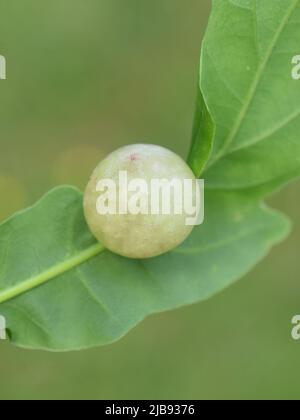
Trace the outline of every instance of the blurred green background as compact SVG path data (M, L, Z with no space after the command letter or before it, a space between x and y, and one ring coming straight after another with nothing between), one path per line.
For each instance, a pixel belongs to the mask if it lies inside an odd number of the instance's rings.
M71 183L83 188L94 166L105 154L119 146L137 142L152 142L167 146L185 156L188 151L194 108L200 47L210 8L210 0L55 0L43 2L37 0L7 1L0 16L0 54L6 56L8 79L0 82L1 105L0 172L0 220L32 203L50 188L58 184ZM0 341L0 399L280 399L298 399L300 395L300 343L291 340L291 318L300 312L299 252L300 240L300 215L299 183L295 183L273 199L272 204L286 212L294 220L295 228L289 240L275 249L267 259L239 283L207 302L173 312L152 316L116 344L80 353L56 354L20 350Z

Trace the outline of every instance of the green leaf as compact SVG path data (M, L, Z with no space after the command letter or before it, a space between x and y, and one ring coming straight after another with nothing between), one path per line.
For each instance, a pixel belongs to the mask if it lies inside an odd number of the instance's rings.
M300 43L300 0L225 0L215 2L202 53L201 88L207 105L216 124L216 132L212 154L205 171L208 188L227 189L241 189L251 187L260 187L267 184L274 189L283 182L300 174L300 83L292 78L292 58L299 53Z
M299 125L299 84L291 78L291 58L299 53L300 37L300 0L215 0L207 34L203 45L197 106L189 163L196 174L204 176L206 183L206 217L203 225L196 228L188 240L177 250L155 259L139 261L122 258L107 251L94 240L85 223L82 207L82 193L71 187L62 187L52 191L33 207L14 216L0 226L0 314L6 317L12 342L23 347L61 351L85 348L110 343L124 335L147 315L204 300L226 288L241 277L265 256L273 245L280 241L289 233L290 225L286 218L265 206L262 201L266 196L298 175L300 166Z
M104 250L101 245L97 244L88 229L84 219L82 205L82 194L71 187L61 187L49 193L33 207L16 215L0 226L1 247L0 252L0 313L6 317L12 342L22 347L62 351L86 348L109 343L121 337L146 316L153 313L167 310L206 299L227 286L244 274L269 251L271 245L284 237L290 226L284 217L260 205L248 195L216 193L207 193L207 218L204 226L198 227L182 247L164 256L152 260L140 261L125 259ZM232 265L232 255L236 259Z

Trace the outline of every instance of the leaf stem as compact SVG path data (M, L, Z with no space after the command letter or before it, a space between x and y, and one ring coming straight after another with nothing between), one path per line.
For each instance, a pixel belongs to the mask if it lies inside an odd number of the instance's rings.
M105 247L101 243L97 243L78 254L61 263L60 263L49 269L31 278L26 280L19 284L0 293L0 304L12 299L53 279L71 270L75 267L91 259L96 256L105 251Z

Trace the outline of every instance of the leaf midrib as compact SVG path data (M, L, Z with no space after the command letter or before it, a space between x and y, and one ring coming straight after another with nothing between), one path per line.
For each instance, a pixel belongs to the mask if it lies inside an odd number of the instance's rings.
M85 250L54 266L35 276L25 280L18 284L1 292L0 295L0 304L11 300L18 296L46 283L51 280L63 274L84 263L105 251L105 247L101 243L96 243Z

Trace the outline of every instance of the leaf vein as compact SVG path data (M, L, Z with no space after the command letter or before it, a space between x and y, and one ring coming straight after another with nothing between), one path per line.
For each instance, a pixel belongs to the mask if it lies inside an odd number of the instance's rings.
M103 311L111 318L116 322L119 324L119 320L118 322L106 306L98 297L88 284L84 278L82 273L79 268L78 270L77 268L77 272L80 282L85 290L86 292L90 297L101 309Z
M245 238L260 231L262 227L257 228L259 229L251 230L247 230L240 234L212 244L203 247L191 248L180 248L176 249L173 253L186 255L190 255L208 252L208 251L212 251L219 248L224 247L230 244Z
M250 107L255 95L256 91L261 80L264 72L271 58L277 44L286 26L290 20L299 3L299 0L294 0L291 4L283 18L280 25L273 38L268 49L265 57L258 68L257 74L254 78L249 90L245 103L237 117L236 121L232 129L227 137L224 142L223 146L219 152L211 162L208 166L209 167L213 166L216 162L222 158L236 137L240 129L244 119Z

